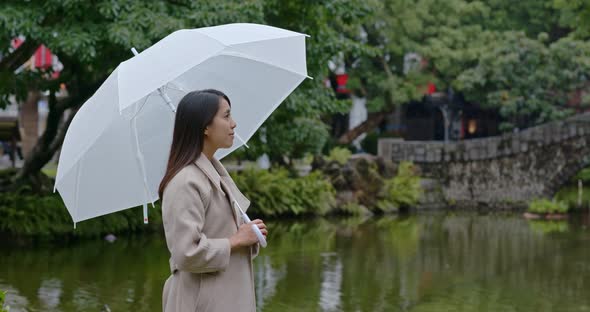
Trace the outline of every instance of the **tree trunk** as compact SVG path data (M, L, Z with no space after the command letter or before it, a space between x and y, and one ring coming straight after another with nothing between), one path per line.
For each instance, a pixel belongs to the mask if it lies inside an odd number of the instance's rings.
M49 97L49 112L47 118L46 128L42 136L38 139L37 143L29 153L27 153L23 166L14 178L15 184L16 189L25 184L29 185L33 193L43 193L51 190L50 181L41 175L41 170L45 164L49 162L61 144L68 123L61 123L64 113L64 107L57 105L57 101L55 95L55 91L51 91Z
M367 119L355 128L349 130L338 139L338 144L350 144L357 138L364 133L366 133L376 128L385 118L388 115L394 111L396 106L392 95L388 90L382 95L384 98L385 104L382 110L378 112L370 113ZM383 55L379 55L371 59L375 67L380 67L387 76L391 78L395 76L391 69L391 67ZM367 37L370 44L374 46L378 46L381 44L378 38L377 31L371 27L363 26L364 29L368 36ZM365 91L365 96L370 96Z
M368 118L362 123L356 127L349 130L341 136L338 140L338 144L350 144L358 137L364 133L368 132L374 129L382 122L385 117L393 111L393 108L369 114Z
M30 90L25 101L21 103L20 108L20 118L19 118L21 133L22 153L27 157L35 146L39 137L39 133L38 122L39 118L38 111L38 103L42 93L38 90Z
M41 173L41 169L52 159L58 149L62 146L66 132L78 109L84 102L99 86L104 79L99 79L99 81L85 85L81 88L75 88L75 82L71 82L70 95L66 98L58 102L55 95L55 91L51 91L48 102L49 110L47 118L46 127L44 132L31 152L25 159L23 166L13 178L13 189L19 188L23 185L28 185L34 193L39 193L52 192L53 188L53 182ZM68 117L65 116L70 108Z

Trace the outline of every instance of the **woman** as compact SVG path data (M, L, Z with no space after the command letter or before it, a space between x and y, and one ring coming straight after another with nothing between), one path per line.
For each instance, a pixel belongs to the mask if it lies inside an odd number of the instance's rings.
M165 283L163 293L163 308L164 312L197 311L256 311L252 260L258 253L258 240L250 224L245 224L235 206L235 202L245 210L250 203L239 190L223 166L214 156L217 149L232 147L236 124L230 114L230 99L218 90L203 90L189 93L180 102L177 108L172 144L166 172L159 188L167 246L171 254L170 263L171 275ZM256 224L263 234L267 235L266 225L260 220L250 222Z

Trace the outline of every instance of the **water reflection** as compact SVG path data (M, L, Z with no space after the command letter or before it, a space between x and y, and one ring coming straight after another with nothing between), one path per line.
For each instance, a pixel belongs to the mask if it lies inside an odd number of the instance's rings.
M319 304L322 311L330 312L339 310L340 306L341 294L340 290L342 281L342 264L337 253L322 253L321 255L323 259L322 264L323 269L322 272L320 296Z
M388 217L373 219L310 220L303 222L268 222L273 234L269 239L269 245L255 261L257 304L260 311L505 311L509 310L574 311L590 311L590 234L587 215L565 221L527 221L518 215L482 215L461 213L452 215L442 214L428 214L402 218ZM167 267L168 255L162 235L148 237L122 238L111 244L100 242L87 242L63 247L47 246L33 249L3 248L0 260L0 289L8 291L7 301L12 307L11 311L100 311L106 304L113 311L161 311L161 288L169 273Z
M41 304L44 308L48 310L52 310L58 306L60 302L60 297L62 293L62 282L57 279L49 279L42 281L41 285L38 291L38 297Z
M532 230L542 234L553 233L563 233L569 231L569 226L567 221L559 220L529 220L529 224Z
M275 294L278 281L285 277L286 267L284 264L278 268L273 268L270 257L266 255L259 255L255 262L255 276L257 308L262 309L266 300Z

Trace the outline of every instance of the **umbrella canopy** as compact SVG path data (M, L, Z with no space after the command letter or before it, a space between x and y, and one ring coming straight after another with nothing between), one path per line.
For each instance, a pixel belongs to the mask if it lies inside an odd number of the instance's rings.
M67 131L60 155L55 185L74 221L80 221L155 201L158 197L157 189L165 171L172 138L176 105L185 94L194 90L211 88L223 91L232 101L232 114L237 124L235 131L237 139L231 148L218 151L215 156L220 159L245 143L277 107L307 76L305 50L306 35L273 27L253 24L230 24L220 26L176 31L134 57L120 64L95 93L78 111Z

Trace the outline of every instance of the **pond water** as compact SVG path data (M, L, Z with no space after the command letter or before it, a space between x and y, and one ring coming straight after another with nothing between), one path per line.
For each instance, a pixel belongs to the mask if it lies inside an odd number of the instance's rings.
M590 311L590 216L574 214L569 221L530 222L515 214L429 213L398 217L393 217L268 222L271 233L268 247L254 260L258 311ZM168 275L168 253L162 233L130 237L119 237L113 244L102 240L71 243L65 246L0 247L0 290L7 290L7 302L13 311L161 311L161 292L163 283Z

